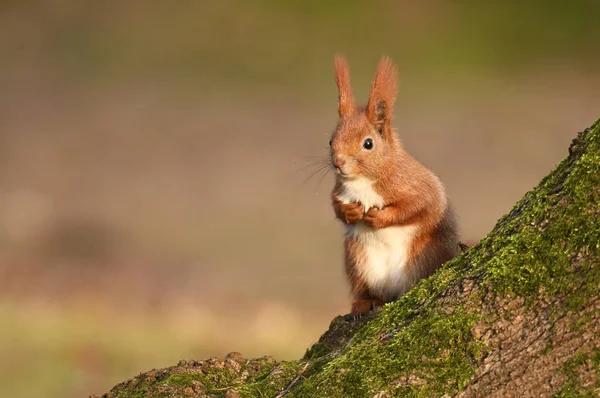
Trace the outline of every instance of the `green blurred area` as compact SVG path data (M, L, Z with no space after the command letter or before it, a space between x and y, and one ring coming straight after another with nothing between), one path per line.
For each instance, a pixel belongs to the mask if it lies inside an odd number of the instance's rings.
M348 1L226 1L126 2L112 0L101 2L35 1L4 3L1 20L3 56L0 63L5 79L25 65L44 65L38 72L46 76L72 82L157 79L216 90L292 87L309 95L329 81L332 53L345 53L359 77L368 75L381 54L388 54L399 62L403 71L420 73L441 80L464 78L477 74L512 73L542 62L566 62L594 70L598 65L598 48L600 3L593 1L430 1L419 2L377 1L370 2Z
M329 176L303 181L312 172L310 160L322 155L336 117L333 55L340 52L348 57L356 94L364 102L377 61L385 53L397 62L401 77L398 123L404 143L440 175L456 205L466 240L478 238L562 157L576 130L592 124L600 106L600 1L318 1L312 0L134 1L14 0L0 2L0 356L0 397L73 397L106 391L117 382L151 368L238 350L247 356L269 353L281 359L299 357L336 314L347 310L348 299L341 263L341 234L328 205Z

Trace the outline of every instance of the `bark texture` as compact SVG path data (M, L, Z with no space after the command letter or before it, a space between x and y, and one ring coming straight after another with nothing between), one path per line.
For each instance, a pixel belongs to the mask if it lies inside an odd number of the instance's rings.
M494 229L476 245L448 263L432 276L422 281L400 300L357 320L347 316L334 318L327 332L298 361L278 362L269 357L247 360L234 352L223 360L190 361L162 370L153 370L118 385L102 397L357 397L541 397L600 397L600 125L599 121L578 135L570 147L568 156L506 215L500 219Z

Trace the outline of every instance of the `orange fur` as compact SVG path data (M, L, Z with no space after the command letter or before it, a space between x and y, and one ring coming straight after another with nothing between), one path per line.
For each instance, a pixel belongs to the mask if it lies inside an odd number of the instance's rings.
M339 101L338 108L340 119L332 137L331 148L332 165L337 171L336 183L332 193L332 203L336 217L349 226L359 223L374 231L392 227L410 227L410 247L405 254L406 262L402 271L416 280L429 276L443 263L458 254L458 239L454 217L443 186L431 171L406 152L392 128L391 123L397 88L396 70L390 58L382 57L373 80L367 106L362 108L357 107L351 90L348 64L338 55L335 59L336 82L339 90ZM360 313L373 306L365 303L371 300L373 305L381 301L390 301L397 298L384 293L376 294L377 286L370 286L364 275L369 272L369 267L381 267L381 264L369 264L370 258L364 255L366 249L358 238L346 234L346 273L350 283L355 301L351 312ZM366 208L363 203L344 203L340 200L347 184L360 179L368 181L369 195L382 201L382 206ZM373 147L368 150L363 147L367 138L372 139Z
M395 67L389 57L382 57L377 69L375 76L372 83L369 99L366 109L366 114L367 118L378 130L384 134L384 137L388 137L392 134L391 123L392 112L396 97L397 89L397 72Z
M354 112L356 107L354 95L353 95L350 84L350 77L348 64L344 58L340 56L335 56L335 73L339 94L339 101L338 112L340 117L349 115Z

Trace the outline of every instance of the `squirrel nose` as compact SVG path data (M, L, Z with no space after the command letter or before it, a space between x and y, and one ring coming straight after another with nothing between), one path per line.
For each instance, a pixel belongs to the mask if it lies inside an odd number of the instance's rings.
M341 155L337 154L335 156L334 154L333 161L334 165L338 168L343 166L345 164L345 160Z

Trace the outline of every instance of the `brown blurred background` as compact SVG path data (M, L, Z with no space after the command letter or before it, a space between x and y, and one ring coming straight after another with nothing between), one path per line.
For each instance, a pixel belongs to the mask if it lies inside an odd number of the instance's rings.
M336 122L336 93L332 69L334 53L345 53L350 63L355 91L364 102L379 56L389 54L399 66L401 81L395 123L407 149L441 176L456 207L464 240L477 240L564 156L571 138L600 117L600 3L593 1L379 1L367 2L295 0L291 1L137 1L11 0L0 3L0 397L75 397L105 391L115 383L154 367L163 367L185 358L199 359L236 350L249 357L269 353L281 359L298 357L326 329L331 318L348 310L348 290L342 273L341 232L328 203L332 176L312 175L317 157L326 156L329 135Z

